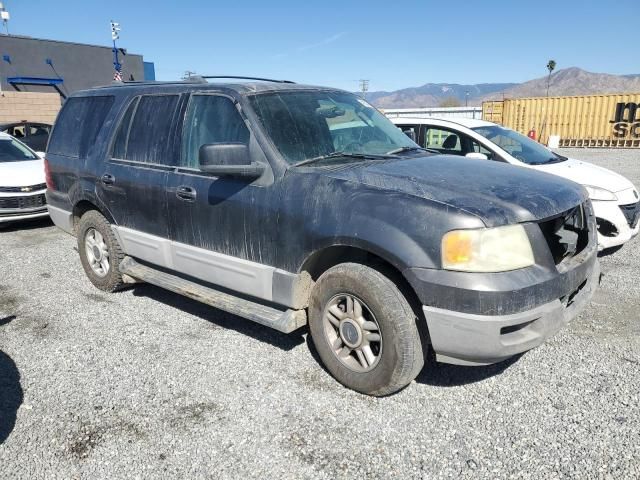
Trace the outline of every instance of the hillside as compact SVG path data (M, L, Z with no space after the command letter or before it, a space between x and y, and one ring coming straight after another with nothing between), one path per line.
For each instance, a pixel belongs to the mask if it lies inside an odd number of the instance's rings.
M516 98L546 95L547 77L543 76L520 84L508 83L479 84L475 85L443 84L426 84L420 87L408 88L390 92L369 92L366 98L379 108L412 108L437 106L446 99L451 98L457 99L461 105L465 105L465 92L469 92L469 105L479 105L485 100L508 98ZM555 72L551 75L549 93L552 96L581 95L587 94L608 93L640 92L640 75L636 74L624 75L616 75L588 72L576 67L571 67Z

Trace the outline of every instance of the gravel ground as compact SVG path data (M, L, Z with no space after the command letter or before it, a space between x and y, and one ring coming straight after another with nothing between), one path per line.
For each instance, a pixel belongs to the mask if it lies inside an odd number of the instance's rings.
M640 474L640 286L640 247L637 239L614 255L602 258L604 280L590 307L552 340L517 359L490 367L474 368L429 364L414 384L384 400L363 396L341 387L320 366L305 334L284 335L145 284L119 294L103 294L84 277L73 239L44 221L0 230L0 478L281 478L285 479L380 478L638 478ZM612 168L640 184L640 151L577 150L562 152Z

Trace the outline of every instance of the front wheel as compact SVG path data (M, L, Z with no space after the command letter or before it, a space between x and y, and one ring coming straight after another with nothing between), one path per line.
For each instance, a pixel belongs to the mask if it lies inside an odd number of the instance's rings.
M362 393L379 396L390 394L406 386L417 376L424 364L424 356L414 313L406 299L394 283L375 269L359 264L344 263L327 270L318 280L313 290L309 310L309 325L313 341L320 357L331 374L344 385Z

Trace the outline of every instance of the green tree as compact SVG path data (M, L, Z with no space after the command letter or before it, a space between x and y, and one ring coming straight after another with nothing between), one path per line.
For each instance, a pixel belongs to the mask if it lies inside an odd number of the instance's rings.
M462 105L461 104L460 100L455 97L450 96L445 98L439 102L439 107L459 107Z

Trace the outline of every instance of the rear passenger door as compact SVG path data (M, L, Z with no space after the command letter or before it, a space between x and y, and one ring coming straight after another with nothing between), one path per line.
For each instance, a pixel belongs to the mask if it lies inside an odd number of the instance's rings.
M168 172L176 166L177 158L173 136L180 95L174 94L159 94L134 97L127 106L115 131L108 161L98 173L98 189L103 200L108 206L114 218L124 249L131 255L162 266L166 261L164 246L169 236L166 189Z

